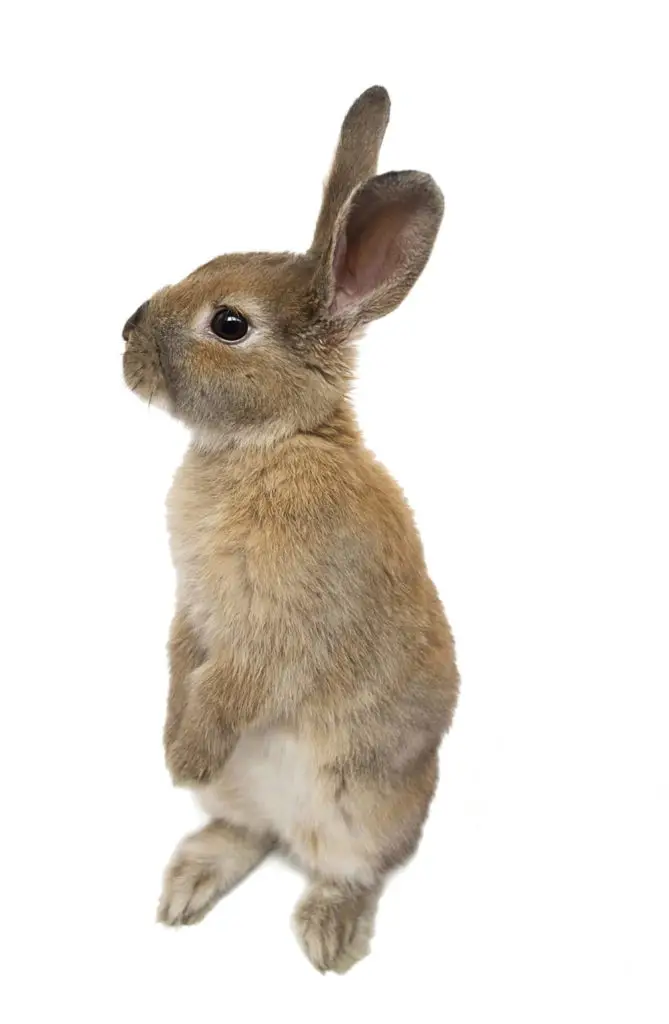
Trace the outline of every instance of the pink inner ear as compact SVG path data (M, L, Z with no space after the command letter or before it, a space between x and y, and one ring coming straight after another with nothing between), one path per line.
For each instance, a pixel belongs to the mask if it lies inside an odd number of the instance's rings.
M347 224L337 244L333 264L336 291L334 309L340 311L355 305L388 282L404 261L404 248L407 231L411 224L415 210L413 202L397 202L391 203L372 203L370 207L361 206L352 210Z

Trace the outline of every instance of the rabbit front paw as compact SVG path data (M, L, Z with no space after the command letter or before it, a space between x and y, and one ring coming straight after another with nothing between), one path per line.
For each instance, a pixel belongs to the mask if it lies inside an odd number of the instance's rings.
M166 748L166 763L174 784L178 786L203 785L211 781L216 772L218 765L213 764L210 754L199 744L190 738L181 735Z

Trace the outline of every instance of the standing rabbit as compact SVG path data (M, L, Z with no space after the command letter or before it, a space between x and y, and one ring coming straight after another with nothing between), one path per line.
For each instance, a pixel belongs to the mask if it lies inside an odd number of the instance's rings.
M171 677L164 737L167 764L175 784L191 788L211 822L179 845L166 871L158 918L169 926L196 922L277 844L305 868L311 883L295 914L295 927L308 958L319 970L344 970L367 952L378 895L386 872L408 859L417 845L436 785L438 746L452 719L459 689L453 640L434 586L426 572L421 542L402 492L360 439L349 397L357 340L366 324L389 313L405 298L428 260L443 215L442 194L430 176L412 170L376 175L377 157L390 112L386 90L374 86L359 97L345 118L310 249L305 255L256 253L218 257L144 303L125 325L124 376L131 390L164 406L191 429L193 439L168 496L168 517L178 594L169 643Z

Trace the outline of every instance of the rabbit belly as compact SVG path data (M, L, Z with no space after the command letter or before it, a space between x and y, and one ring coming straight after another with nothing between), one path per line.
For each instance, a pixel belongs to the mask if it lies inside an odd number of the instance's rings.
M369 885L374 876L371 837L361 828L356 827L350 814L344 816L336 798L334 783L325 776L319 775L318 764L313 751L303 739L286 730L273 729L244 734L240 739L221 776L212 784L196 791L196 800L207 814L254 831L271 832L313 873L331 878L343 878Z

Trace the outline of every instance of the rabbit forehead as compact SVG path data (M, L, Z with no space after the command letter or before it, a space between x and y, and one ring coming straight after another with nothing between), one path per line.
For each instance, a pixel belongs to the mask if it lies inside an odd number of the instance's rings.
M307 257L288 254L249 253L220 256L199 268L178 284L169 289L165 295L165 302L176 311L192 313L200 309L228 303L250 313L252 308L260 307L270 314L295 313L301 308L311 287L314 271L313 261Z

